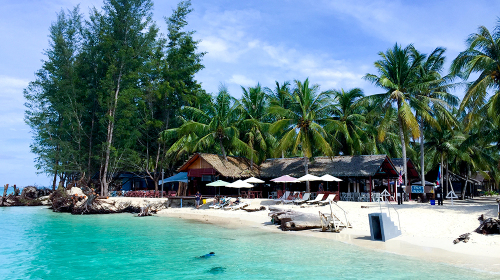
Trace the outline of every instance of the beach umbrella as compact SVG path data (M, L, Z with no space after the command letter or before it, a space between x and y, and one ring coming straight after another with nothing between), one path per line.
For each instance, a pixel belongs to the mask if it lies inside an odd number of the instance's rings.
M253 188L254 186L252 184L245 182L241 180L238 180L234 182L227 185L226 186L226 187L233 188L237 188L238 190L238 194L240 194L240 189L243 188Z
M259 179L254 177L251 177L243 181L249 183L254 183L256 184L261 183L265 183L265 181Z
M297 180L301 182L312 181L322 181L322 179L320 177L309 174L307 174L303 176L297 179Z
M207 186L218 187L221 187L226 186L231 183L227 182L226 182L222 180L218 180L216 181L215 181L211 183L207 184ZM220 188L219 189L219 196L220 194Z
M283 176L269 180L278 183L294 183L301 182L297 180L297 178L292 177L288 175L285 175Z
M284 190L286 187L286 183L296 183L301 182L297 180L297 178L292 177L288 175L285 175L280 177L269 180L272 181L276 183L285 183L283 184Z
M328 174L324 175L320 177L323 181L335 181L339 182L342 181L342 180L338 178Z
M226 182L222 180L218 180L216 181L215 181L211 183L207 184L207 186L217 187L226 186L230 184L229 182Z
M331 181L335 181L339 182L342 181L342 180L338 178L328 174L326 174L320 177L322 180L327 182L327 191L328 189L328 182Z

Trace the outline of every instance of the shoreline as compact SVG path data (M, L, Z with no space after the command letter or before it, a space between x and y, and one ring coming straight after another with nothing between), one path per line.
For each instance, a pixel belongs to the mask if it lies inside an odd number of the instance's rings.
M378 203L342 202L342 206L349 212L349 218L353 225L353 229L344 229L340 233L322 232L318 229L299 231L281 231L277 225L271 224L268 214L269 210L254 212L208 209L207 204L199 209L190 208L170 208L158 212L158 216L186 219L228 228L251 228L285 234L293 234L305 237L332 240L380 252L395 254L429 261L442 263L464 268L496 274L500 274L500 235L481 235L472 231L479 226L478 220L476 226L467 232L472 232L470 241L466 243L453 244L453 240L466 231L460 232L464 227L469 228L472 222L458 224L462 226L447 231L445 221L436 226L434 221L429 221L432 226L430 230L436 232L429 237L429 227L423 226L412 227L408 221L404 220L408 214L415 214L424 210L429 211L435 216L440 216L436 213L445 211L456 212L466 212L458 214L474 219L477 211L487 214L497 205L481 204L477 210L474 206L477 200L471 206L464 203L446 204L444 208L432 208L422 204L412 203L407 203L406 210L398 209L401 213L402 235L384 242L380 241L371 241L368 223L366 212L380 212ZM328 206L312 207L286 206L276 205L280 208L291 208L296 211L313 213L330 211ZM255 208L272 205L268 199L251 199L245 201L251 204L248 208ZM418 235L419 228L427 229L421 231ZM361 204L369 208L360 208ZM419 218L413 222L419 224ZM426 214L422 219L429 219ZM362 223L363 217L366 223ZM443 212L446 217L447 212Z

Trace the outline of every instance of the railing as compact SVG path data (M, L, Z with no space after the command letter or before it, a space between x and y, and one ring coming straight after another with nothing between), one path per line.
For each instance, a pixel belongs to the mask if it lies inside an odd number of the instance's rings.
M387 207L388 215L389 213L389 219L391 216L389 205L392 206L392 207L396 213L397 214L398 222L399 229L401 230L400 220L399 213L396 208L392 205L389 199L385 199L385 197L384 196L384 201ZM380 212L382 213L382 208L380 200L379 201Z
M331 201L329 201L331 213L332 219L334 216L332 207L332 203L336 205L337 207L343 211L346 223L345 226L351 228L352 226L349 221L347 217L347 211L345 211L339 204L334 201L329 200Z

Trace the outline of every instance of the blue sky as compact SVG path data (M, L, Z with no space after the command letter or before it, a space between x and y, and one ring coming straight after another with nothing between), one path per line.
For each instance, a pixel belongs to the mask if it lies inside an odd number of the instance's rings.
M500 1L396 1L376 0L328 1L324 0L306 1L292 0L240 1L192 0L194 11L189 17L189 29L196 31L195 37L200 41L200 51L208 52L203 61L206 68L196 76L208 92L216 92L220 83L226 84L234 97L241 97L241 86L254 86L258 81L264 86L274 87L274 81L280 81L310 78L311 82L319 84L322 90L359 87L368 95L380 91L360 78L367 73L375 73L373 62L378 59L378 52L386 50L397 42L403 45L413 43L418 50L427 54L438 46L447 48L448 65L465 47L464 41L468 35L476 31L478 26L483 25L492 31L500 14ZM0 5L0 105L0 184L15 184L22 186L35 184L45 186L50 184L50 179L44 175L36 175L33 161L35 156L30 153L31 136L29 127L23 121L24 107L23 90L33 78L44 57L43 51L48 48L48 29L61 9L71 9L79 3L82 14L87 14L90 7L103 5L101 0L3 0ZM162 31L166 30L163 17L171 14L178 1L156 0L154 16ZM464 92L457 90L456 94L461 98Z

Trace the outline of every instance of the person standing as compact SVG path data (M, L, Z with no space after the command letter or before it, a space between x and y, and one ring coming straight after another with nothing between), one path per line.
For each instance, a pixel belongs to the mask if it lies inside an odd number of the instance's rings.
M202 196L198 190L195 195L195 200L196 208L199 209L200 203L201 198Z
M438 205L443 205L443 193L442 193L443 191L441 186L439 184L438 187L436 189L436 196L438 201Z
M402 185L398 185L397 190L397 197L398 205L402 205L403 203L403 201L404 189Z
M324 191L323 185L321 182L318 188L318 193L323 193Z

